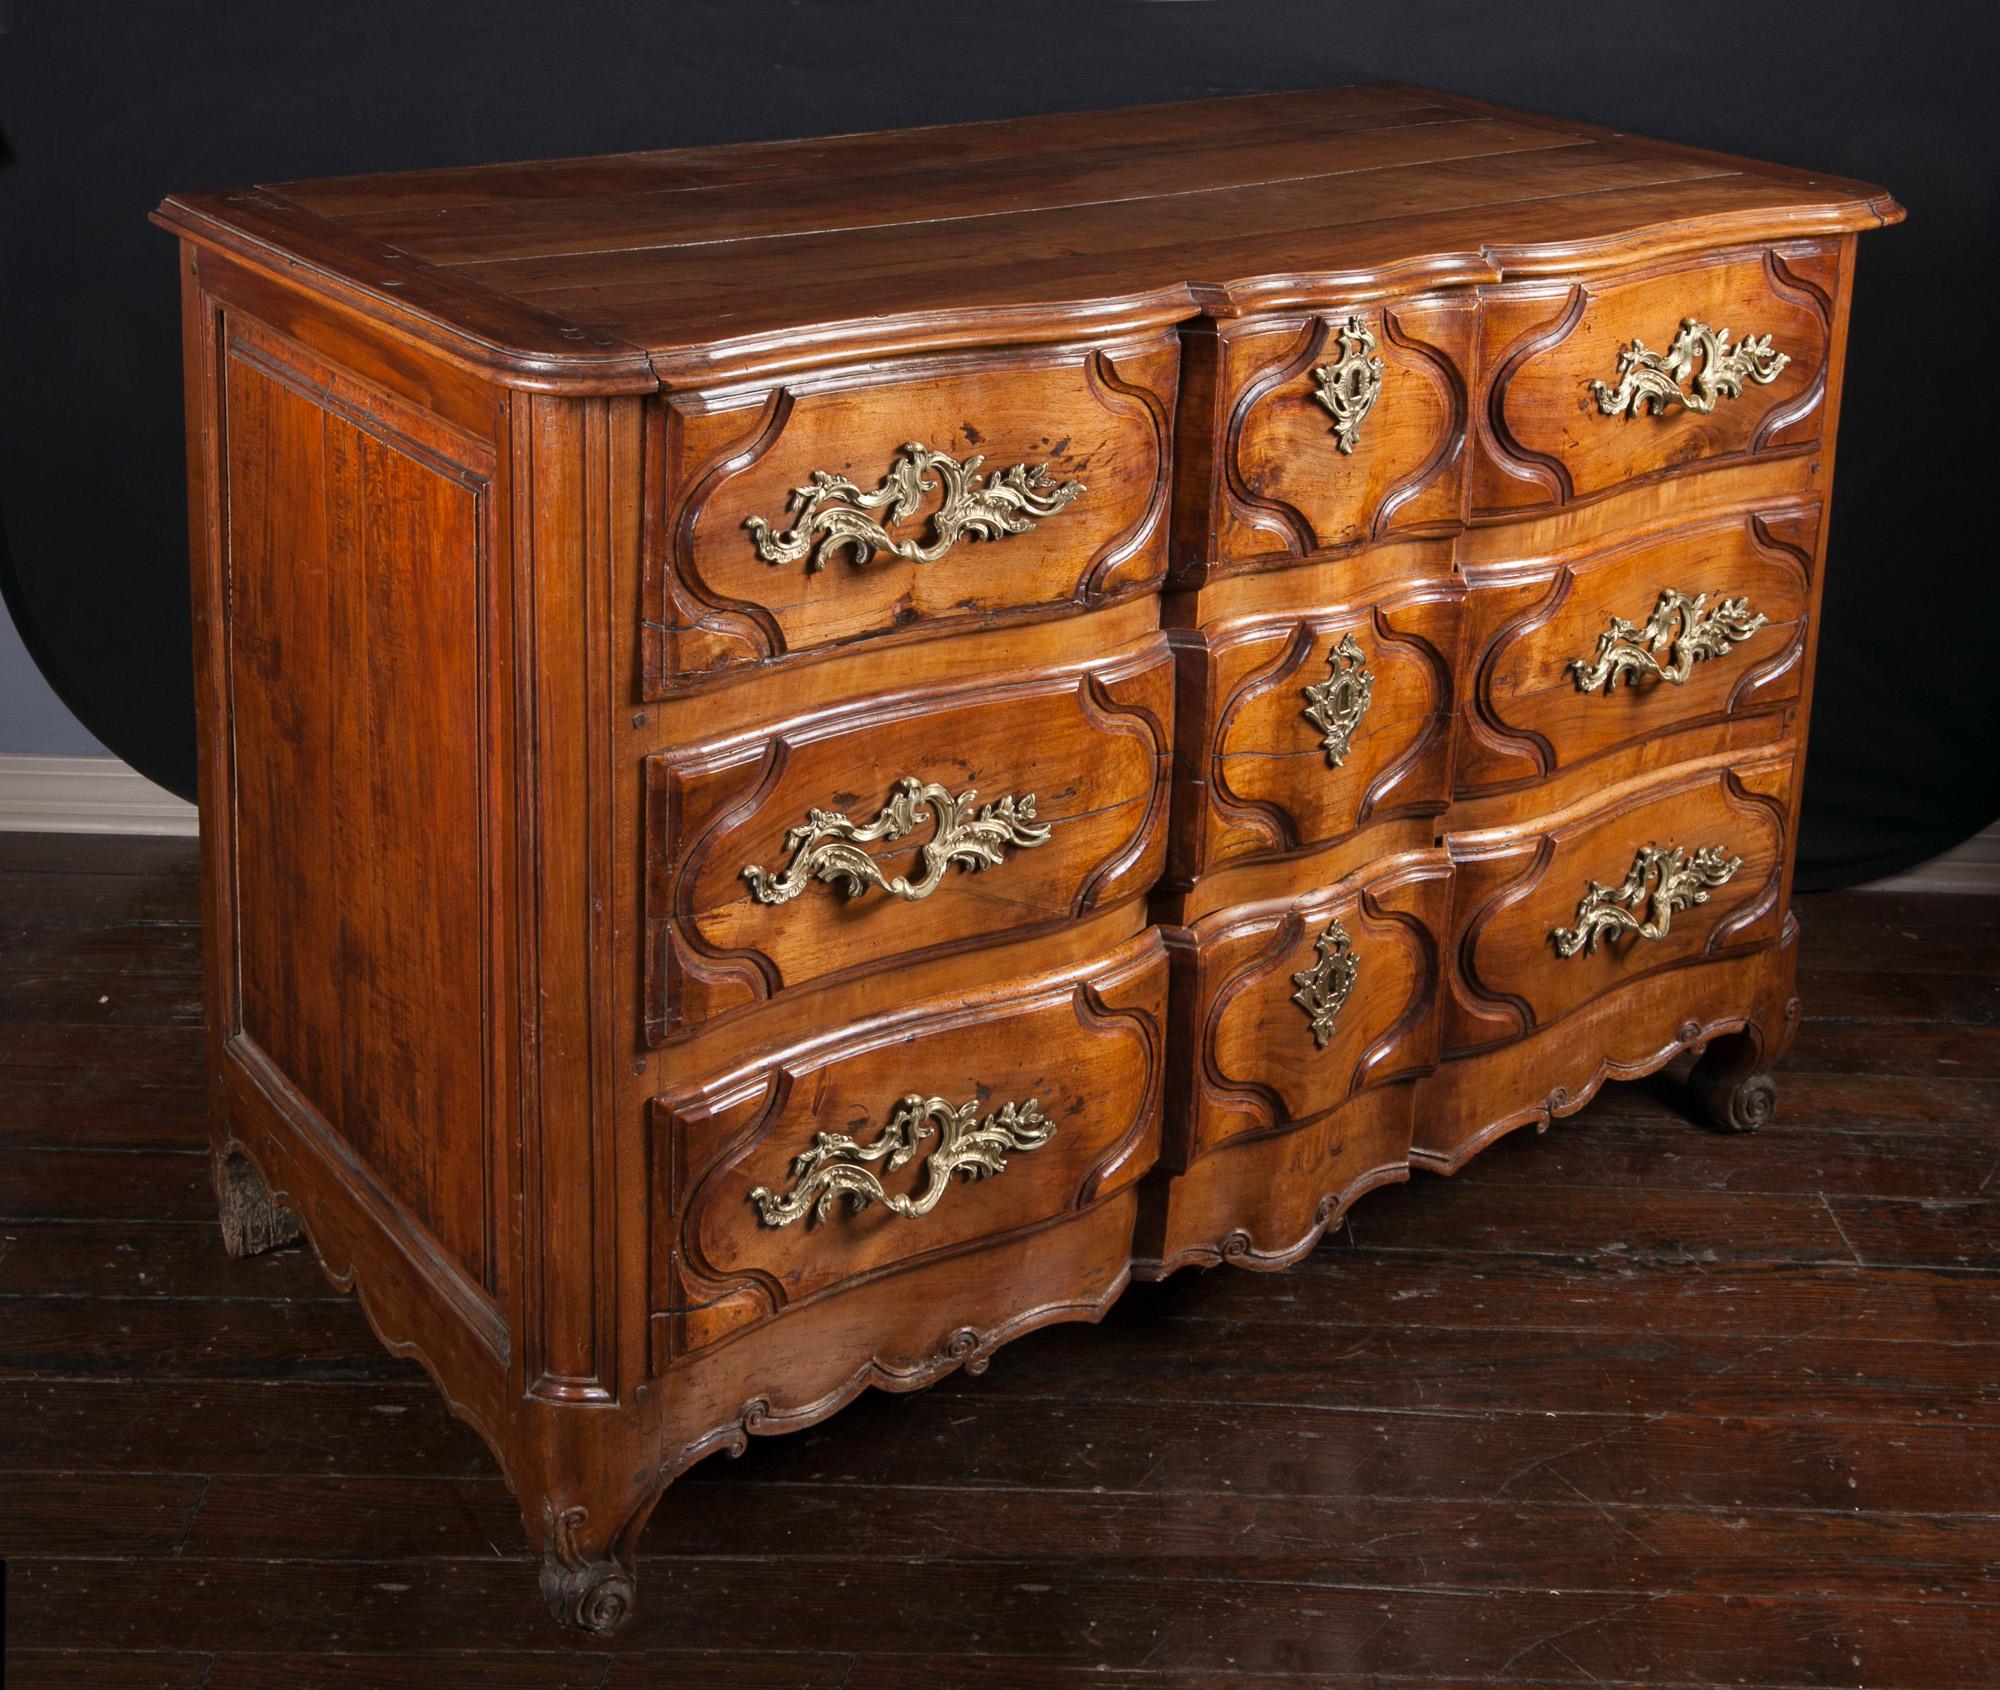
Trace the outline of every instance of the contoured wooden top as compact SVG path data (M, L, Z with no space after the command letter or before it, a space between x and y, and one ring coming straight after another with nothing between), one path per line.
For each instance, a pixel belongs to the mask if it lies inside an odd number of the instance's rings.
M519 387L595 393L681 387L887 351L1042 340L1210 315L1364 298L1390 290L1592 268L1688 246L1844 232L1899 221L1902 209L1880 188L1518 112L1402 85L1377 84L825 138L355 177L169 197L154 216L166 228L275 272Z

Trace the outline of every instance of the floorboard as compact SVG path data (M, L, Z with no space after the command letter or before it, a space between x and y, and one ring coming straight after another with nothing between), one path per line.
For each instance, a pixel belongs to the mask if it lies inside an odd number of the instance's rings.
M1134 1290L1098 1329L1051 1329L1006 1349L988 1374L901 1399L872 1394L823 1425L697 1469L670 1493L646 1539L642 1617L614 1648L574 1645L547 1624L517 1512L488 1455L412 1364L391 1358L303 1250L232 1263L222 1254L207 1185L196 886L191 842L0 836L0 1555L7 1557L7 1690L297 1690L322 1683L394 1690L606 1690L664 1684L790 1690L1279 1690L1370 1685L1941 1686L2000 1684L2000 900L1846 894L1802 898L1804 1027L1780 1081L1779 1119L1754 1139L1715 1139L1690 1126L1674 1074L1606 1090L1577 1117L1500 1143L1459 1175L1380 1192L1290 1274L1197 1274Z

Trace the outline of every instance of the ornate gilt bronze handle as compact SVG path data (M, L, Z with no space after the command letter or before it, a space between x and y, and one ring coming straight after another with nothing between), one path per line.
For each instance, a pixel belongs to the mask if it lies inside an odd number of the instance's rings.
M900 1217L914 1218L929 1214L943 1197L955 1172L978 1180L1004 1171L1007 1151L1033 1151L1047 1142L1056 1130L1032 1097L1020 1106L1009 1101L980 1121L977 1099L955 1107L942 1098L911 1094L901 1099L878 1137L865 1145L844 1134L821 1132L792 1165L793 1186L780 1196L759 1185L748 1194L765 1226L784 1227L810 1214L815 1221L827 1220L837 1198L845 1194L856 1213L878 1202ZM917 1196L889 1192L865 1164L886 1159L883 1171L892 1173L910 1162L933 1136L938 1140L925 1167L929 1182Z
M1351 739L1370 707L1375 676L1365 665L1365 653L1350 632L1329 650L1327 661L1331 672L1326 680L1301 689L1308 702L1301 713L1320 731L1330 767L1341 767L1350 748Z
M1575 659L1568 664L1579 690L1587 693L1600 687L1609 695L1622 675L1633 686L1646 674L1676 686L1686 683L1697 660L1722 656L1768 623L1766 615L1750 613L1746 597L1723 600L1709 608L1706 595L1690 596L1663 588L1651 617L1643 627L1613 616L1608 631L1600 636L1595 660ZM1657 655L1667 652L1665 664Z
M1653 352L1638 338L1619 352L1617 387L1595 379L1590 384L1600 411L1607 416L1663 415L1676 402L1699 414L1713 411L1719 397L1739 398L1746 380L1769 385L1790 362L1789 355L1772 349L1770 335L1748 337L1731 347L1728 329L1712 329L1693 316L1685 317L1665 354ZM1691 376L1692 387L1680 385Z
M919 564L938 561L961 539L998 539L1032 530L1037 521L1058 514L1087 490L1081 482L1050 480L1046 465L1017 464L978 480L983 454L958 460L915 441L904 445L890 472L875 492L864 492L845 476L815 469L808 484L792 491L787 502L794 526L779 532L761 515L745 519L762 559L775 567L805 561L808 571L819 571L844 547L857 567L868 564L878 550ZM884 524L910 520L925 496L943 487L942 501L931 517L929 540L894 538Z
M1316 939L1317 961L1312 968L1293 973L1296 990L1291 1000L1308 1016L1316 1048L1323 1049L1329 1041L1336 1018L1352 991L1358 974L1358 957L1354 954L1345 927L1336 919Z
M1315 369L1316 398L1331 413L1337 448L1343 455L1353 453L1361 425L1378 399L1385 365L1375 353L1377 339L1358 316L1349 316L1338 328L1339 359Z
M755 863L741 870L757 903L778 905L800 896L812 879L839 884L850 898L874 886L906 901L919 901L934 892L953 863L973 871L1003 862L1007 846L1026 848L1048 843L1051 826L1035 822L1035 795L1007 796L974 810L978 794L971 789L954 798L946 787L907 776L897 781L890 800L870 823L857 823L842 813L811 809L804 824L789 830L784 841L793 858L777 876ZM898 841L915 827L919 805L931 810L936 831L921 850L922 874L915 880L887 875L861 845Z
M1685 847L1648 844L1638 850L1624 884L1616 889L1594 882L1578 905L1575 928L1552 930L1550 937L1560 958L1595 952L1600 936L1610 939L1627 932L1648 940L1662 940L1669 932L1673 913L1707 902L1711 890L1731 880L1743 864L1741 857L1729 857L1722 845L1707 845L1690 853Z

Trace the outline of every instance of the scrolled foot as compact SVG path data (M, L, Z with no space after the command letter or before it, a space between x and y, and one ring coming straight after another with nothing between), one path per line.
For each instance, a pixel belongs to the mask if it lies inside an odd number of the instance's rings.
M267 1184L246 1156L237 1151L218 1155L214 1162L214 1177L225 1250L230 1257L239 1259L298 1242L304 1237L301 1225L295 1215L276 1200Z
M631 1574L614 1561L596 1561L574 1566L563 1563L553 1552L545 1556L540 1573L541 1588L557 1623L597 1636L610 1636L622 1630L636 1607L636 1584Z
M1690 1072L1688 1086L1706 1125L1719 1132L1753 1133L1768 1123L1775 1113L1776 1085L1772 1076L1757 1067L1762 1057L1761 1043L1742 1034L1716 1039Z
M547 1529L540 1583L551 1612L558 1623L603 1638L614 1634L628 1622L636 1606L636 1582L629 1569L602 1553L602 1545L595 1551L584 1546L588 1536L589 1512L581 1506L559 1507L553 1503L543 1504Z
M1772 1076L1760 1074L1750 1077L1724 1096L1705 1104L1711 1125L1715 1130L1736 1133L1756 1132L1773 1118L1775 1107L1776 1086Z

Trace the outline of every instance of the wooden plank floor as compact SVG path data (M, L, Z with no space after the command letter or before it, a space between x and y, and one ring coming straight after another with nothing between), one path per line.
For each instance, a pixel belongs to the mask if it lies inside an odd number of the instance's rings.
M233 1264L222 1257L205 1176L194 855L186 843L0 836L0 1554L7 1556L7 1690L47 1686L707 1687L1266 1690L1313 1685L1861 1685L1925 1690L2000 1683L2000 900L1842 895L1803 899L1806 1023L1761 1137L1712 1138L1682 1120L1668 1082L1614 1088L1554 1133L1504 1142L1453 1181L1427 1180L1365 1200L1344 1235L1283 1277L1218 1271L1134 1291L1099 1329L1057 1328L1004 1350L989 1373L906 1398L871 1395L821 1427L701 1469L669 1494L646 1538L640 1619L614 1649L571 1644L547 1621L517 1514L485 1450L298 1251Z

